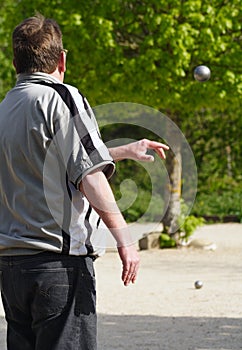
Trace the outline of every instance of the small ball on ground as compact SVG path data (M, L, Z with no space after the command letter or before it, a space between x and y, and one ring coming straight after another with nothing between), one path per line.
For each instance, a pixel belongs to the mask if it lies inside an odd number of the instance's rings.
M195 281L194 285L196 289L201 289L203 285L203 282L199 280Z

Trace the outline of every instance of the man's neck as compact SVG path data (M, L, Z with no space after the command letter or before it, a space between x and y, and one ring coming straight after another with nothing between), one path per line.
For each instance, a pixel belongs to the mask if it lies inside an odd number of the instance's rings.
M64 78L64 72L59 72L58 68L52 73L50 73L50 75L61 81L63 84Z

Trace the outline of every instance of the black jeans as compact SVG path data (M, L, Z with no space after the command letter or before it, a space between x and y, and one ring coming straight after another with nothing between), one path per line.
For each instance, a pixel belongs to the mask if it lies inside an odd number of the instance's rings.
M2 299L7 322L7 342L8 350L96 350L96 301L95 278L92 257L84 257L68 256L47 252L29 256L0 257L0 278Z

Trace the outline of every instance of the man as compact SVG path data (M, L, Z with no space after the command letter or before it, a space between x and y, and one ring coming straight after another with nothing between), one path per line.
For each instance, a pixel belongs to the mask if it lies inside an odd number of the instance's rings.
M63 83L66 66L66 52L63 48L61 31L56 22L38 15L25 20L14 29L13 36L14 65L18 76L16 85L7 95L0 105L0 266L2 298L8 326L7 343L9 350L57 350L72 349L95 350L96 344L95 279L93 265L96 255L91 238L93 228L98 226L97 214L107 226L117 241L118 252L123 265L122 278L124 285L135 282L139 265L139 258L130 238L127 225L117 206L108 181L114 170L114 161L126 158L150 161L152 157L145 154L148 148L154 148L160 156L165 158L164 150L169 149L165 145L147 140L143 140L108 150L101 140L95 118L86 100L75 87Z

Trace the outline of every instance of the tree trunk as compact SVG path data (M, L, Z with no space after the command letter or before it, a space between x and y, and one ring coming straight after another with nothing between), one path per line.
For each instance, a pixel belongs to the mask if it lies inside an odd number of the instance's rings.
M179 227L178 222L178 218L180 214L181 210L180 204L181 200L182 165L181 148L181 139L180 134L178 130L174 128L169 128L167 131L167 139L170 140L169 145L170 149L167 153L166 165L169 177L169 181L166 186L165 192L165 196L166 204L167 208L163 220L163 224L166 232L170 235L174 235L177 231Z

